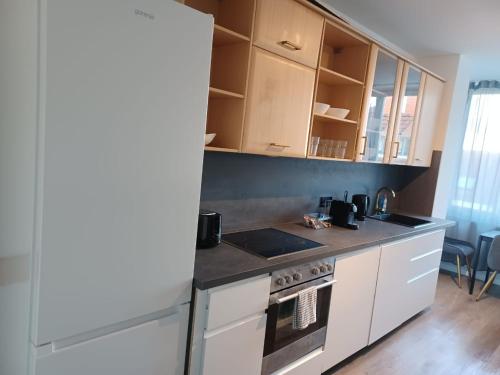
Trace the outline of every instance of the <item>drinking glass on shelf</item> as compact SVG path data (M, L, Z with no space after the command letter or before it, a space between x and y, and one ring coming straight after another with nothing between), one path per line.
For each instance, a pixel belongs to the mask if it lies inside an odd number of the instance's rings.
M346 154L347 147L348 145L348 141L344 141L339 141L338 158L343 159L345 158Z
M337 141L333 139L330 142L330 144L328 156L331 158L335 158L335 153L337 145Z
M327 156L328 148L328 140L324 139L320 139L318 147L317 154L319 156Z
M330 139L327 142L327 151L325 156L330 157L332 157L333 152L334 154L335 141Z
M313 156L317 156L318 152L318 148L320 141L320 137L314 136L312 137L311 138L310 151L310 155Z

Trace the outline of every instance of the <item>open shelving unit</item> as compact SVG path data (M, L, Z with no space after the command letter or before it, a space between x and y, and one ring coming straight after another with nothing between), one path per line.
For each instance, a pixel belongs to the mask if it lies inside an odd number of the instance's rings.
M354 160L358 133L360 115L363 99L366 74L370 49L370 42L362 37L330 21L325 21L319 66L317 72L315 92L315 102L327 103L332 107L350 109L347 118L338 118L326 115L313 114L310 137L347 141L347 147L344 160ZM309 146L308 157L314 159L339 160L335 158L326 157L321 155L312 155Z
M204 149L208 151L239 152L241 146L250 56L253 21L255 10L255 0L236 1L232 0L184 0L184 4L205 13L213 15L215 23L213 37L209 95L206 133L216 133L215 139Z

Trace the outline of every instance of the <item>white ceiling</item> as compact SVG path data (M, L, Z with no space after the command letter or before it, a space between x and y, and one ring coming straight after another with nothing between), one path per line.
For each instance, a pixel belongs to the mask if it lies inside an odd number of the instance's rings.
M477 78L495 78L500 79L500 0L322 0L345 15L413 55L419 57L454 53L467 55L474 67L474 74L483 76ZM487 77L492 74L497 76Z

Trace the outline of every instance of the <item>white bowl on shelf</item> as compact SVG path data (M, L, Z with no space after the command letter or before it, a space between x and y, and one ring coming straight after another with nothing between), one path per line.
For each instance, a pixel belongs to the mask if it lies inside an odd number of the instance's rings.
M322 115L326 113L330 107L330 105L325 103L317 102L314 105L314 113Z
M337 118L344 119L346 118L350 111L349 109L339 108L331 107L326 111L326 115Z
M214 139L216 135L216 133L208 133L210 134L205 134L205 145L207 145L211 143Z

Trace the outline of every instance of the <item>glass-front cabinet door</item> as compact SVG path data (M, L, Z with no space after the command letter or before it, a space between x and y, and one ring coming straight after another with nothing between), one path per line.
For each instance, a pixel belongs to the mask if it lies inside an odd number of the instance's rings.
M392 140L391 155L390 153L389 162L395 164L407 164L409 161L409 157L415 142L417 118L421 102L422 92L422 71L405 62L404 67L397 113Z
M358 147L358 151L357 160L371 162L386 162L389 156L389 152L392 141L392 128L395 119L401 79L404 64L403 61L374 45L372 48L369 74L372 79L368 78L367 82L374 81L370 88L369 86L366 97L369 102L365 103L366 111L361 127L361 132Z

